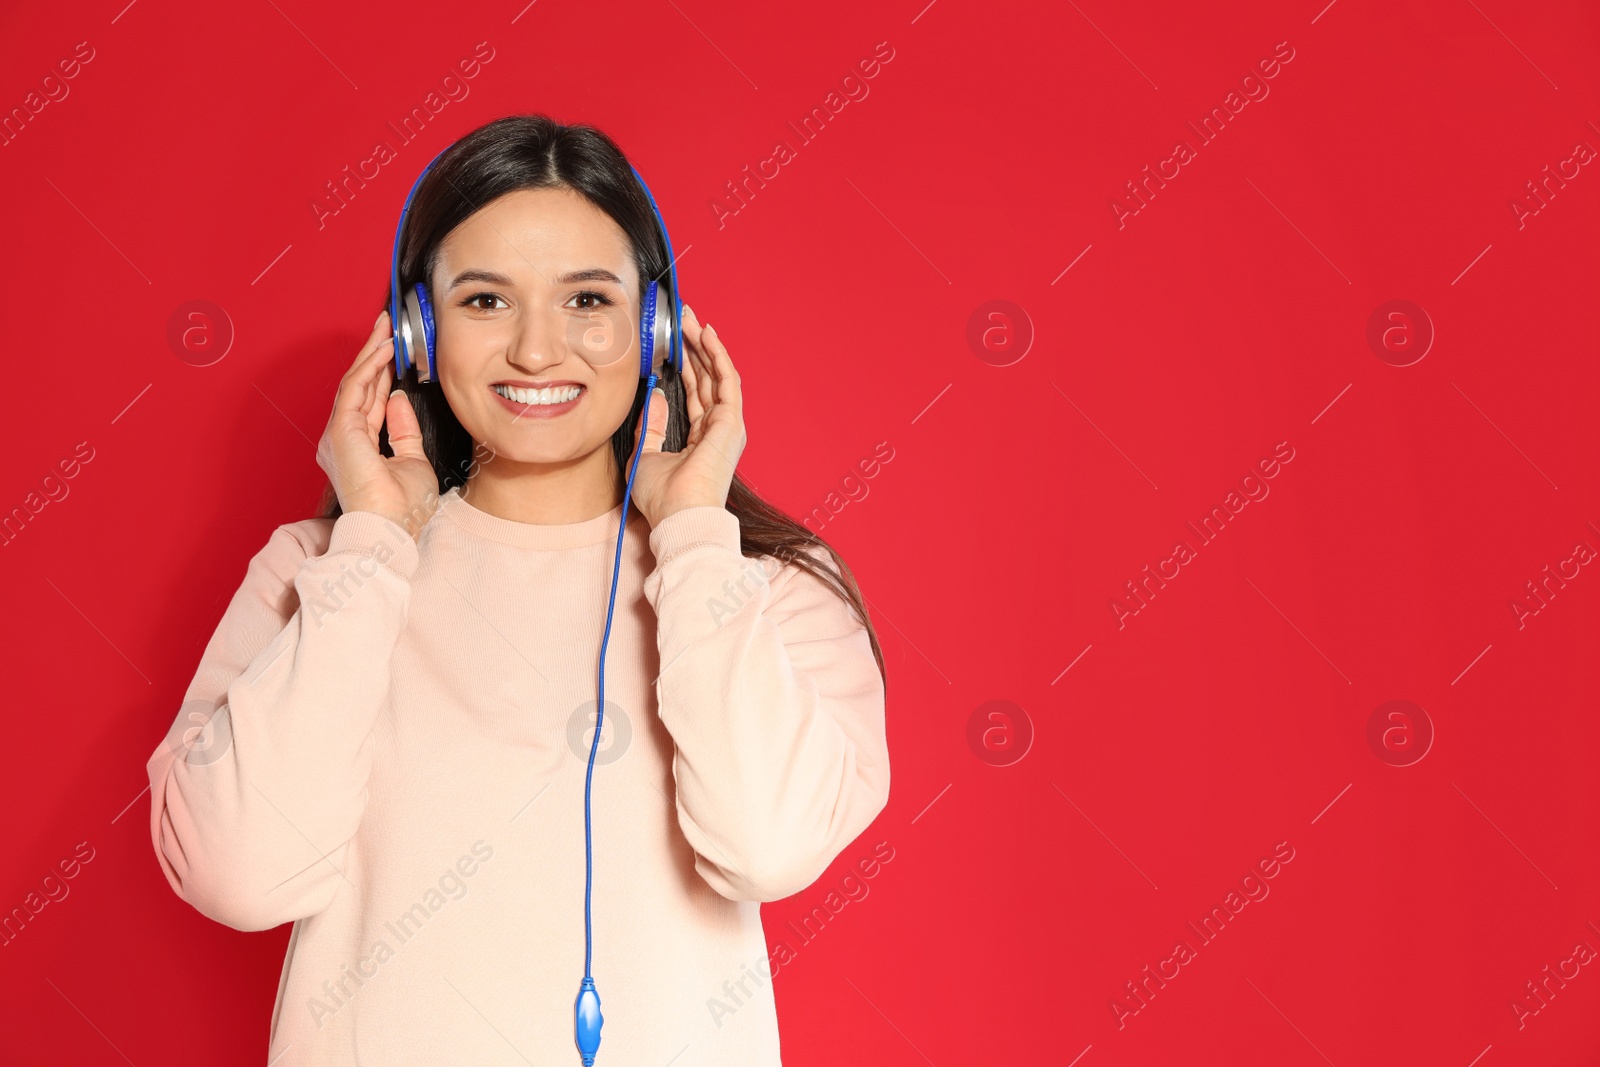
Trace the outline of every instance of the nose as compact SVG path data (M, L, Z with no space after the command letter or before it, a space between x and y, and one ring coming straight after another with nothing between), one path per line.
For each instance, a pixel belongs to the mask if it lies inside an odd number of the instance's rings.
M507 360L514 365L534 371L558 365L567 359L571 351L563 326L565 319L557 312L529 310L518 318L518 327L511 340L512 348Z

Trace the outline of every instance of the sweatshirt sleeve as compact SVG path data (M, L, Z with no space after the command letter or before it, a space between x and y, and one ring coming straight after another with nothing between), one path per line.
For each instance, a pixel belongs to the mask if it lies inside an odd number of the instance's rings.
M771 901L793 894L815 881L845 846L868 826L887 803L890 779L885 727L883 683L866 630L845 602L823 582L792 564L741 555L738 518L723 507L687 508L666 517L650 534L656 569L645 578L644 592L655 611L661 671L657 684L659 715L675 742L673 765L679 826L696 854L696 871L720 894L734 900Z
M208 917L240 930L263 930L320 912L330 904L344 881L345 851L362 818L373 755L369 737L390 685L391 658L406 616L419 549L404 529L376 513L355 511L328 520L308 520L279 527L253 559L208 645L173 726L148 760L153 844L163 873L178 895Z

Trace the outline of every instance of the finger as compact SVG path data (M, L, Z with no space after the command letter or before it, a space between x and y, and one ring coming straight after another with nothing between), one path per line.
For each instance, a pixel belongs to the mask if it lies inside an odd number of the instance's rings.
M346 420L356 416L364 419L368 403L372 399L371 388L383 366L388 365L384 355L389 352L391 339L385 338L379 341L376 349L367 355L362 366L352 368L341 380L337 390L330 422L342 424Z
M716 381L716 401L720 404L725 402L733 404L736 409L742 404L742 392L739 374L733 365L731 357L713 326L707 325L702 335L704 346L711 359Z
M643 453L661 452L664 444L668 419L668 406L665 393L660 387L653 388L649 404L648 421L644 429ZM636 429L635 439L637 444L638 433Z
M373 376L366 378L366 383L363 390L361 402L361 411L370 421L373 403L377 396L374 387L381 374L380 369ZM376 364L376 353L371 361Z
M703 325L694 314L691 308L685 305L684 310L683 331L686 347L700 348L702 341Z
M401 388L389 394L385 406L389 428L389 442L395 457L412 457L426 459L419 425L411 400Z
M386 401L392 386L393 371L392 364L385 362L371 395L364 407L369 433L375 442L386 417Z
M354 362L346 371L346 377L361 377L370 371L380 357L392 358L394 337L388 326L388 313L383 311L379 316L372 332L362 346Z
M691 308L684 305L683 334L684 346L691 357L698 355L703 356L703 326L694 315Z
M742 405L742 383L727 351L714 327L707 325L704 337L707 349L714 359L717 375L716 405L711 410L714 417L707 419L707 436L717 438L719 450L735 461L744 448L746 437Z
M381 366L391 362L393 350L393 336L370 339L368 345L364 345L358 362L348 369L342 378L335 400L336 413L341 403L354 404L364 411L372 398L371 388Z
M377 390L379 374L386 368L393 370L393 337L387 336L378 340L359 366L353 367L346 375L347 379L360 385L358 407L365 414L370 415L373 406L376 402L380 411L386 394Z
M692 363L695 367L696 387L702 409L708 411L714 403L715 394L711 362L704 349L704 335L702 331L698 344L690 351L690 359L685 362L686 367Z
M699 355L700 364L698 378L704 408L709 411L713 408L716 402L716 383L714 370L711 359L702 344Z
M714 407L709 382L703 366L697 366L693 369L695 374L694 407L697 416L691 420L686 439L686 445L696 444L704 435L706 422ZM693 363L686 363L687 368Z
M691 344L698 345L700 341L701 325L689 305L683 305L683 332L685 341Z
M705 408L700 396L698 385L699 376L695 368L694 360L685 360L683 372L683 379L687 404L686 409L691 431L703 415Z
M726 405L720 405L708 413L701 425L701 432L697 441L693 442L695 448L705 448L716 454L723 460L730 471L736 470L737 462L745 443L742 423Z
M359 351L347 374L354 374L359 372L367 362L391 335L388 326L388 312L383 310L378 317L369 336Z

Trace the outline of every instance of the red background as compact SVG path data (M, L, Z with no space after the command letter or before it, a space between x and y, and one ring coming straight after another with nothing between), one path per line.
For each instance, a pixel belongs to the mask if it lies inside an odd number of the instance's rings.
M777 8L700 0L631 4L203 4L12 5L0 18L0 105L9 111L84 40L95 56L1 151L10 395L0 507L9 513L83 440L95 456L1 553L9 741L0 797L11 828L0 892L7 913L83 841L95 858L0 954L0 1059L8 1063L261 1063L288 928L246 935L206 920L170 892L151 852L143 762L171 724L201 651L251 557L278 524L309 516L324 480L312 457L338 378L371 325L402 197L425 160L469 128L516 110L593 123L614 135L647 177L672 229L686 299L723 333L745 380L749 445L740 467L768 498L796 515L822 504L881 441L894 456L821 530L855 566L886 651L893 794L883 815L814 887L763 910L773 942L881 840L895 857L774 980L789 1064L1585 1064L1600 1054L1600 968L1589 964L1519 1026L1511 1002L1583 943L1600 950L1595 646L1600 579L1591 563L1520 627L1510 602L1597 530L1595 299L1600 173L1587 164L1521 224L1510 204L1582 142L1600 148L1596 8L1583 2L1114 4L818 3ZM413 144L320 229L310 203L483 40L495 56ZM1367 343L1368 319L1395 298L1419 305L1437 333L1424 359L1398 368ZM166 341L174 310L200 298L221 306L235 334L225 359L198 368ZM968 745L968 720L991 699L1020 706L1035 735L1019 763L993 767ZM1396 767L1367 741L1373 711L1397 698L1420 706L1435 735L1421 761ZM1282 441L1295 455L1211 545L1187 531ZM1188 931L1282 841L1295 855L1211 945ZM884 40L895 55L810 145L789 130ZM1211 144L1190 129L1283 41L1295 54ZM1121 628L1109 603L1183 537L1199 554ZM1120 228L1110 202L1183 137L1198 155ZM711 203L782 138L798 155L722 226ZM1183 937L1198 955L1121 1025L1111 1002ZM992 299L1020 305L1035 337L1016 363L1020 319L974 350L968 323Z

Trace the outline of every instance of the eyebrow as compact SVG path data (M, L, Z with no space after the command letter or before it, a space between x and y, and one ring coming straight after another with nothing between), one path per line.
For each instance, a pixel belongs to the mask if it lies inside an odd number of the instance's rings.
M509 287L515 283L506 275L491 271L473 268L461 272L450 283L446 291L452 290L459 286L468 282L481 282ZM616 274L603 268L594 267L562 274L555 279L556 284L568 284L585 281L603 281L622 286L623 282Z

